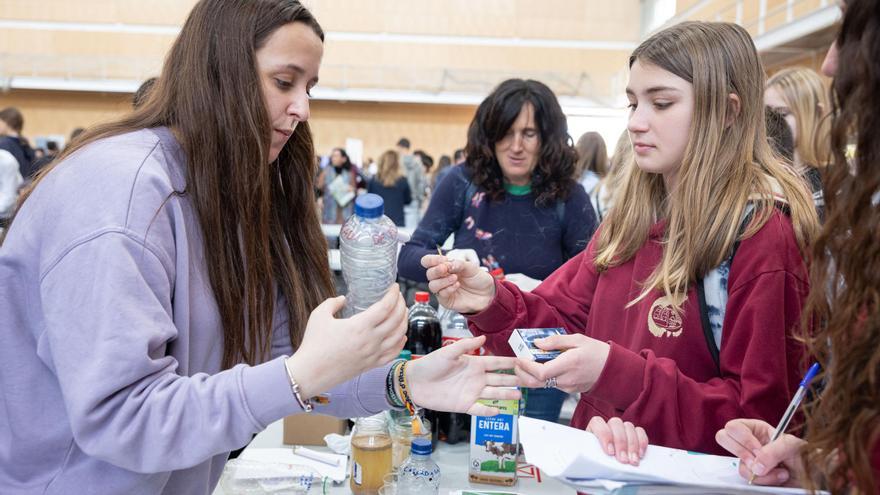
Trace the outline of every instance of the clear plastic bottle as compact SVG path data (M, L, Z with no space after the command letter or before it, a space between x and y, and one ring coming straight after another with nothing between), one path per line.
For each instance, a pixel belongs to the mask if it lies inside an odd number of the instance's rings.
M470 415L461 413L439 412L437 416L437 427L439 439L453 445L459 442L469 442L470 420ZM468 327L467 320L456 311L440 306L438 311L442 332L442 346L450 345L463 338L469 338L473 336ZM479 350L473 353L478 354Z
M414 360L442 348L442 332L439 319L436 311L429 303L430 293L420 291L415 294L416 303L410 309L408 315L408 322L407 341L404 347L411 351ZM432 442L436 445L439 433L436 427L438 422L438 413L432 410L424 409L424 414L426 419L435 426L432 432Z
M439 467L431 458L432 447L430 441L424 438L416 438L412 441L410 458L401 465L398 477L398 495L437 495L439 491L441 473Z
M397 471L400 466L410 457L411 445L413 438L423 438L430 440L434 426L430 422L421 415L421 432L417 435L413 433L412 424L412 417L407 411L389 410L388 415L389 430L392 438L392 470Z
M380 195L373 194L362 194L355 199L355 213L342 225L340 233L340 251L343 276L348 287L343 315L349 317L366 309L381 298L392 284L396 282L397 270L398 230L394 222L384 215L384 202Z
M449 345L463 338L469 338L473 337L468 325L466 318L456 311L440 306L438 311L442 332L442 346Z

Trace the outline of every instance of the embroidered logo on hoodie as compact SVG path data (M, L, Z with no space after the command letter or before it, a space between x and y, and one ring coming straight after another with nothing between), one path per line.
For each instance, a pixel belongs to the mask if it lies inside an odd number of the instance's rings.
M656 337L661 337L665 336L672 337L678 337L682 332L682 320L681 316L670 301L664 296L655 300L650 309L648 316L648 330Z

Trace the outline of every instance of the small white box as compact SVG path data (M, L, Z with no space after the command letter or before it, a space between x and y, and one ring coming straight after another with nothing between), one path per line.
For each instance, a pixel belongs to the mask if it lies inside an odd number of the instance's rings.
M562 328L529 328L525 329L514 329L509 339L509 343L514 353L518 357L528 359L543 363L551 360L559 356L562 351L555 350L551 351L546 351L539 348L533 343L535 339L543 338L555 335L565 335L567 332Z

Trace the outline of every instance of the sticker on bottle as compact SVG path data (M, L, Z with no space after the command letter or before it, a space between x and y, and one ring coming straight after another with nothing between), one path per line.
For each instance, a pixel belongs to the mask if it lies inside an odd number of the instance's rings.
M352 477L356 485L363 485L363 469L358 462L352 462L352 471L353 469Z

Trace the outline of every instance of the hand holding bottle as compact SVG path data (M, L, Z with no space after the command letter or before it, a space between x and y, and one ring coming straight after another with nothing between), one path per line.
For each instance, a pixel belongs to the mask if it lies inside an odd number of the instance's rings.
M288 358L288 368L300 386L303 397L311 397L321 393L368 370L388 363L398 355L406 340L406 306L397 284L393 284L382 299L364 311L350 318L335 318L335 314L344 307L345 297L328 298L311 313L301 344L292 357Z

